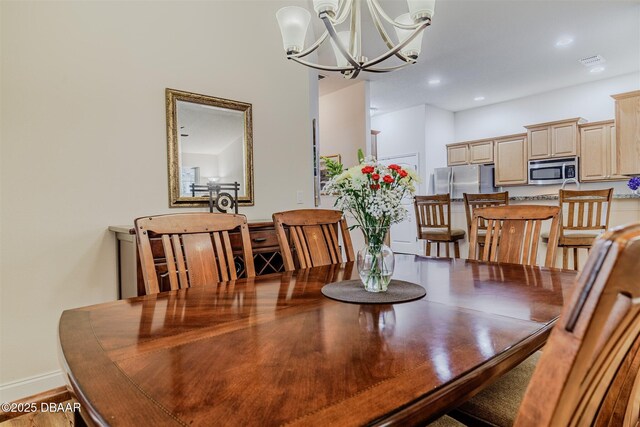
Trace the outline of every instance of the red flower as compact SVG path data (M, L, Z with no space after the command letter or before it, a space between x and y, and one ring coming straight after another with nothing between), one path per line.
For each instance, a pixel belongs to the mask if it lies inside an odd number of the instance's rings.
M405 171L407 170L400 170L399 173L399 175L403 178L407 176L409 174Z
M398 165L396 164L392 164L387 167L392 170L399 171L401 170L401 167Z
M373 166L367 166L363 167L362 170L361 170L363 174L369 174L373 173L375 169L374 168Z
M378 181L380 179L380 175L376 173L375 173L371 175L371 177L374 181Z
M389 184L394 182L394 178L393 177L389 175L385 175L383 179L384 182Z
M372 184L370 187L371 189L376 190L380 189L380 184Z

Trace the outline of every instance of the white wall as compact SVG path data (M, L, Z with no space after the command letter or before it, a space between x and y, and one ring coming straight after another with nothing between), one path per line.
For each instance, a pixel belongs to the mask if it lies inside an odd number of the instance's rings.
M219 159L218 155L199 153L183 153L180 155L181 161L181 168L187 168L200 167L200 180L196 184L206 184L209 177L219 176Z
M378 158L393 156L405 155L417 153L419 157L420 173L421 182L420 189L421 189L425 181L426 160L425 155L426 150L425 135L425 105L421 105L385 114L374 115L371 119L372 128L381 132L377 136L378 146Z
M434 168L441 167L446 167L446 150L442 147L454 141L454 113L429 105L420 105L389 113L376 115L371 119L373 129L381 131L378 137L378 157L418 153L420 160L420 173L421 183L418 189L418 194L427 194L430 176Z
M454 124L454 114L450 111L427 105L426 110L425 132L426 136L427 178L433 173L433 168L447 167L447 159L446 148L442 149L448 144L454 142L455 131ZM428 191L426 185L424 190Z
M610 95L623 92L640 89L640 73L634 73L607 79L601 80L551 91L514 100L472 109L455 112L455 135L456 141L463 141L526 132L523 126L575 117L582 117L589 121L609 120L614 118L614 101Z
M129 224L138 216L178 211L168 208L166 128L164 90L168 87L252 103L254 124L255 206L240 209L252 219L269 218L275 210L312 207L311 105L309 70L285 59L274 12L292 1L145 2L1 2L1 106L0 237L1 303L0 312L0 400L11 400L56 385L57 357L57 326L62 310L116 299L116 239L107 229L108 225ZM304 190L304 205L296 205L296 190ZM245 29L259 28L260 38ZM35 375L36 383L20 382Z

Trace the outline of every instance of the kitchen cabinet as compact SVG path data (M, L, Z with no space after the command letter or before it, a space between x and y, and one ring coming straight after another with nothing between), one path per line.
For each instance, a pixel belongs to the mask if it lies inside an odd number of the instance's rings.
M528 169L527 156L528 150L527 145L527 134L517 134L495 139L494 144L495 174L495 186L501 186L518 185L527 184L528 180Z
M622 180L627 179L618 173L617 158L616 129L614 120L605 121L586 124L579 126L580 132L580 181L599 181Z
M469 142L469 163L474 164L487 164L494 163L494 142L491 138L491 140L482 140L471 142Z
M447 165L450 166L460 165L464 165L468 164L468 155L469 147L467 143L461 144L453 144L447 145Z
M541 159L559 157L570 157L579 155L578 132L578 125L586 121L581 118L573 118L560 121L551 122L525 126L527 130L528 146L528 159Z
M640 175L640 91L634 91L611 96L615 99L616 142L616 148L618 172L623 175Z
M473 164L489 164L494 162L494 158L493 139L484 139L482 140L477 140L452 144L447 145L447 165L451 166Z

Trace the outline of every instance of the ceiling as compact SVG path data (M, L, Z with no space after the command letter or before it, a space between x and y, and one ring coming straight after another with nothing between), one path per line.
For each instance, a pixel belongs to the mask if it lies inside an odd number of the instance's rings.
M429 104L452 111L458 111L633 72L640 70L640 1L590 0L556 1L538 0L437 0L433 24L425 30L421 54L417 64L395 72L384 74L363 73L360 78L370 80L371 104L377 113L396 110L419 104ZM371 59L385 49L365 13L363 17L363 51ZM592 73L577 60L593 55L601 55L606 59L604 72ZM392 17L406 11L406 1L380 1ZM318 52L322 63L336 63L332 51L327 47ZM556 42L563 37L573 38L573 43L564 47L556 47ZM322 85L331 84L331 90L336 90L337 85L324 78ZM318 22L314 22L314 31L317 35L321 29ZM439 85L429 85L428 80L439 79ZM485 97L477 102L475 97Z

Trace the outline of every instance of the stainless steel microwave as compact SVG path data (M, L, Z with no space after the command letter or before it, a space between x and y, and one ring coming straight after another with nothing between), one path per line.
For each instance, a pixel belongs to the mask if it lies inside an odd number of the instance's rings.
M560 158L544 160L533 160L529 161L528 174L528 183L535 185L562 184L567 179L578 179L578 161L576 157Z

